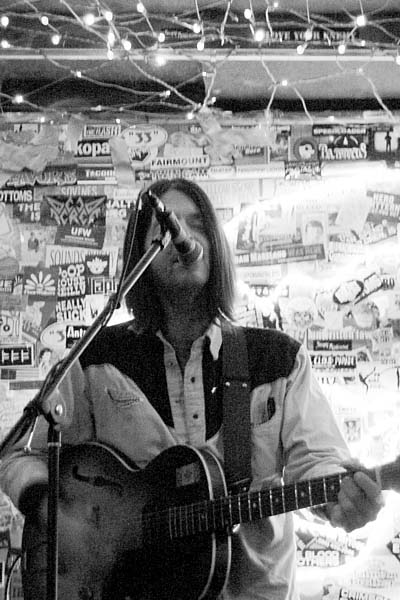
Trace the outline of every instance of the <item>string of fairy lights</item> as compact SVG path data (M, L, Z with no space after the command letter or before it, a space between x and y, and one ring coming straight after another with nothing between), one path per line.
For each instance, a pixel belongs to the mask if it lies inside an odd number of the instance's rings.
M243 10L237 11L235 0L194 1L189 10L186 2L180 13L158 13L152 0L133 2L129 10L115 11L102 0L93 0L90 10L82 10L82 3L71 0L60 0L57 7L43 12L40 0L22 0L0 7L0 69L10 61L25 58L45 61L53 66L57 74L56 79L44 85L45 89L72 78L131 97L132 101L115 104L84 106L84 110L126 113L152 109L184 112L189 120L200 111L217 109L218 96L213 87L218 71L228 61L249 57L260 62L271 82L266 90L265 111L273 111L277 101L277 94L282 87L289 87L300 102L305 114L312 120L305 96L299 90L307 84L307 79L275 78L270 65L271 53L282 55L282 60L304 60L316 54L333 57L345 75L349 73L342 65L347 55L362 57L363 61L356 74L367 81L373 98L391 120L394 116L364 65L379 58L392 62L400 68L400 16L384 12L385 2L381 10L367 11L362 0L353 15L344 9L339 12L318 14L310 10L309 0L299 0L297 9L280 10L279 1L265 0L261 10L258 2L256 10L251 0ZM37 88L31 90L0 91L0 111L11 104L19 110L46 112L48 108L41 102L42 83L38 82ZM177 60L199 67L177 84L164 75L164 69ZM103 75L110 64L116 69L131 69L125 82L116 83ZM190 86L204 86L204 97L201 101L190 95ZM137 85L137 74L146 85ZM321 85L326 77L320 76Z

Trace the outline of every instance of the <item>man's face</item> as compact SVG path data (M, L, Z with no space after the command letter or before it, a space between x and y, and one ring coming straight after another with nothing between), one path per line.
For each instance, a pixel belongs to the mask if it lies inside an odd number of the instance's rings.
M174 190L169 190L159 198L167 209L174 212L186 233L200 243L203 249L203 255L200 260L188 266L183 265L179 259L179 255L172 242L156 256L150 267L154 282L160 293L174 292L178 290L185 290L191 294L201 291L208 281L210 270L210 245L204 229L203 221L200 211L190 197L182 192ZM152 240L160 237L160 226L154 215L145 242L145 247L149 248Z

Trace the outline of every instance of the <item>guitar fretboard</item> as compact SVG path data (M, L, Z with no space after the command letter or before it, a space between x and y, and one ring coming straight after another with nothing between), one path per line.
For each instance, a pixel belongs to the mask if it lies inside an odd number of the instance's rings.
M176 540L201 533L208 534L220 531L226 533L231 531L235 525L258 520L291 511L320 505L336 501L344 477L351 475L351 471L345 472L254 492L244 492L239 494L225 495L212 500L208 499L193 503L174 506L170 506L156 513L147 513L142 520L148 543L158 543L163 539ZM382 489L393 489L400 492L399 483L400 479L399 460L371 469L362 469L370 478L376 481Z
M231 530L235 525L258 520L291 511L336 501L342 480L346 473L341 473L321 478L302 481L292 484L254 492L245 492L235 495L222 496L214 500L206 500L195 503L170 507L156 514L146 515L146 521L145 526L147 540L150 544L166 537L171 540L178 539L197 534Z

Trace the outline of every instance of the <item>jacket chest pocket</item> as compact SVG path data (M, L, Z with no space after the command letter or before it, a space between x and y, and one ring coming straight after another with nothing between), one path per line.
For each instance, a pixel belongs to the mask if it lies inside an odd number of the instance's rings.
M272 385L268 384L254 390L252 399L251 408L252 446L252 462L253 476L258 479L263 479L274 476L279 469L280 459L280 436L282 409L282 404L276 390Z

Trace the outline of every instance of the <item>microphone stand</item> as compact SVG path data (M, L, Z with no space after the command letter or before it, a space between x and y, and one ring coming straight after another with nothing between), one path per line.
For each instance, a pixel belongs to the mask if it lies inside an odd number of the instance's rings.
M61 427L66 421L68 411L64 399L58 394L53 393L70 368L98 333L107 323L119 302L133 286L148 267L160 251L166 247L171 239L170 233L163 230L161 238L153 240L150 247L121 284L118 295L112 295L103 310L85 332L82 338L76 341L67 356L52 367L37 395L25 407L22 415L6 436L0 445L0 460L16 442L20 440L31 427L32 433L38 418L41 414L49 422L48 447L49 490L48 497L47 556L46 600L57 600L58 594L58 540L57 521L59 486L59 460L61 444ZM24 451L30 452L29 440Z

